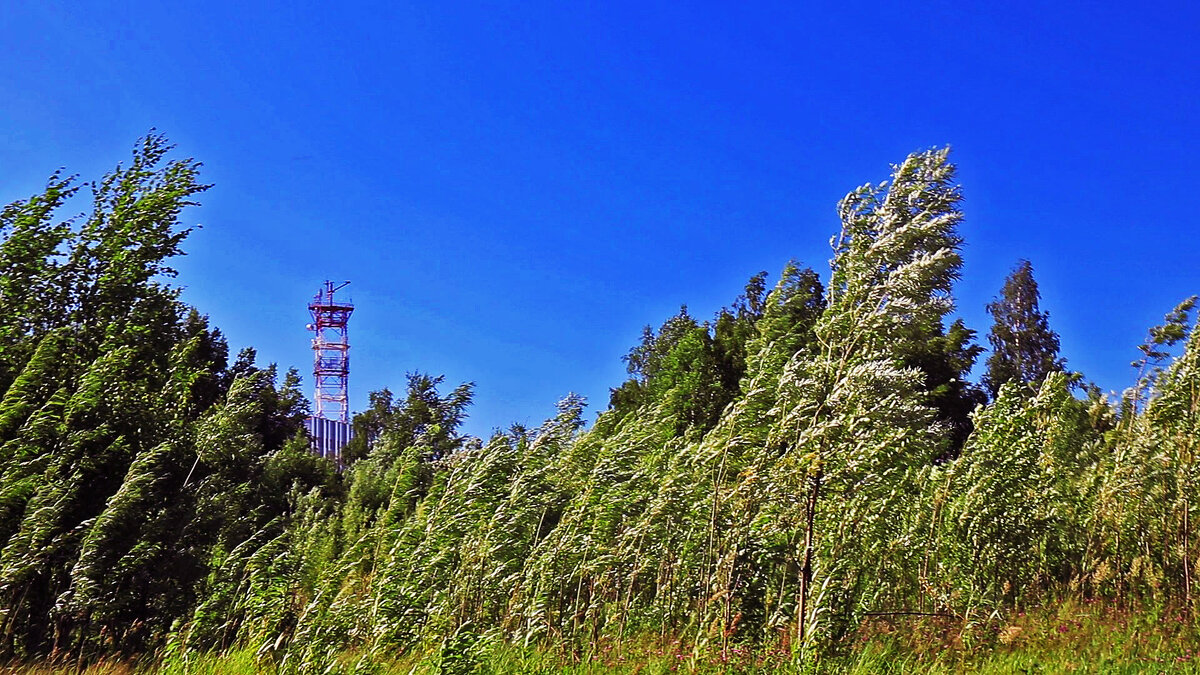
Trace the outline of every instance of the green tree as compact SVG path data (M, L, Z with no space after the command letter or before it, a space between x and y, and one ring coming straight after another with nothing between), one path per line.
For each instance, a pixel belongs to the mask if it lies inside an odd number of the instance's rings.
M633 348L625 358L631 379L611 393L610 403L620 415L646 404L663 404L667 413L676 420L676 432L681 435L689 430L700 434L713 427L732 394L726 389L720 359L708 325L698 323L683 306L678 314L666 320L657 332L647 326L644 330L641 344Z
M973 429L971 415L979 405L986 403L987 397L984 391L967 379L970 371L983 348L975 343L975 331L967 328L961 319L956 319L948 329L938 322L927 339L914 341L908 345L909 352L903 356L904 365L919 368L924 375L929 404L937 410L937 419L948 429L950 436L949 444L939 460L943 461L957 456Z
M806 353L814 344L814 328L826 307L825 289L815 271L792 260L785 265L774 288L763 298L760 310L756 311L752 332L741 349L746 354L743 378L755 384L750 390L737 392L759 400L759 404L765 407L763 411L772 407L774 392L784 365L799 354Z
M915 476L944 446L943 434L924 395L921 371L903 365L903 357L928 341L944 316L953 308L950 291L961 264L957 227L962 217L958 205L961 198L946 148L914 154L893 169L891 181L879 186L867 185L849 194L839 205L843 231L836 238L827 308L815 325L814 353L790 360L781 379L778 404L781 416L767 440L782 455L768 480L781 499L767 510L781 535L796 546L800 581L796 594L796 630L799 644L808 649L826 650L839 642L881 593L890 593L888 564L896 565L894 538L900 537L901 495L916 491Z
M934 576L940 582L949 581L953 589L942 597L954 599L949 609L967 618L976 612L985 615L1018 602L1054 585L1072 582L1082 569L1081 559L1088 543L1085 530L1089 509L1091 468L1100 456L1100 438L1088 422L1088 402L1072 397L1069 377L1063 372L1050 373L1035 396L1029 396L1017 382L1004 385L996 401L976 414L975 431L958 460L948 467L937 502L942 505L940 527L946 528L930 564L939 570Z
M1002 385L1009 382L1030 385L1030 391L1035 393L1049 373L1063 370L1065 362L1059 355L1059 336L1049 328L1049 313L1039 310L1040 295L1029 260L1021 260L1011 273L1007 276L999 297L986 306L993 319L993 324L988 336L992 351L986 362L987 369L982 381L992 398L996 397Z
M230 368L226 343L200 314L179 302L170 263L190 230L180 224L181 213L206 186L198 181L199 162L167 158L172 147L161 135L152 134L138 142L128 166L119 166L92 186L92 209L80 221L56 221L56 212L75 191L71 180L55 173L44 192L0 211L0 387L0 657L80 657L106 652L136 652L159 643L178 619L189 615L213 566L221 566L235 550L258 551L251 543L267 527L281 528L292 507L291 491L318 489L332 494L332 469L308 455L298 434L307 407L294 370L279 385L274 368L255 368L253 350L245 350Z
M6 540L0 552L0 598L4 599L4 644L9 653L28 654L74 647L77 621L58 601L72 589L72 568L108 499L118 491L137 456L183 440L185 423L174 404L204 404L204 399L174 400L174 378L212 379L213 360L203 357L185 364L176 346L191 337L184 313L174 291L159 281L173 273L166 261L180 253L179 244L188 231L178 225L179 214L205 186L197 182L198 162L165 159L171 147L162 136L151 134L138 144L128 167L119 166L93 187L92 211L77 230L68 224L52 225L56 210L75 190L57 173L43 194L5 208L6 239L0 247L0 262L10 276L0 294L7 311L0 334L6 378L13 377L2 403L5 447L13 447L0 476L0 494L5 494ZM221 346L212 346L211 357L222 360ZM32 435L29 420L42 422Z
M63 176L61 172L51 175L44 193L7 205L0 213L0 293L0 391L6 390L21 367L49 331L63 324L67 289L63 281L64 264L61 258L74 234L70 222L54 222L56 211L80 189L73 184L73 178Z
M1200 339L1191 316L1195 297L1186 299L1165 317L1163 324L1150 329L1147 340L1140 347L1144 357L1132 365L1139 368L1139 382L1123 396L1119 422L1108 435L1110 443L1097 471L1098 493L1092 505L1091 566L1098 571L1087 580L1092 591L1120 598L1183 599L1183 606L1191 610L1197 581L1195 520L1200 502L1200 444ZM1172 358L1172 347L1183 342L1183 351Z
M730 400L740 393L740 383L746 372L747 349L749 344L757 334L757 324L765 311L767 273L763 271L752 277L746 284L743 294L736 299L731 307L723 308L717 314L712 330L715 354L723 389Z

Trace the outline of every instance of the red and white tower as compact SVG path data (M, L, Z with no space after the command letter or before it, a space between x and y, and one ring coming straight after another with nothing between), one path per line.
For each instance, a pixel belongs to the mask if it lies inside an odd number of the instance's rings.
M308 306L313 322L307 326L314 334L312 348L314 352L315 418L330 420L347 424L349 420L348 388L349 360L348 321L354 309L353 303L347 300L337 301L334 297L335 292L349 285L348 281L335 286L334 282L327 280Z

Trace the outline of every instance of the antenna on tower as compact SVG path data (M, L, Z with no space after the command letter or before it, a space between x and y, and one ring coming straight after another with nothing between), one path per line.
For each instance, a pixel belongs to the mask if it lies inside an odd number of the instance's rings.
M335 292L349 285L349 280L337 285L328 279L308 305L313 322L307 327L313 331L314 371L316 417L349 423L348 388L349 360L348 321L354 309L352 302L335 300Z
M313 321L305 327L313 332L312 347L314 354L315 411L307 426L314 442L314 451L333 460L341 469L341 450L354 435L349 420L348 386L349 358L348 321L354 309L352 301L335 299L335 293L349 285L349 281L338 284L327 279L308 306Z

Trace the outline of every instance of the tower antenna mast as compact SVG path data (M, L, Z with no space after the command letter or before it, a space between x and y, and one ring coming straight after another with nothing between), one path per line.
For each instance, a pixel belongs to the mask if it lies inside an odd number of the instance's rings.
M334 294L348 285L349 281L338 284L327 280L308 306L313 321L307 326L314 334L312 348L314 353L315 417L347 424L349 420L348 388L349 358L348 321L355 308L350 300L336 300Z

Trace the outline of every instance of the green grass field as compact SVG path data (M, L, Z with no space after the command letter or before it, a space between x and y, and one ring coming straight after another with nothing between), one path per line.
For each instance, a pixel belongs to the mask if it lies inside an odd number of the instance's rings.
M1144 609L1134 612L1112 608L1100 603L1070 601L1053 608L1018 614L1009 621L986 621L964 627L958 620L921 617L896 617L874 620L864 626L848 654L821 662L818 672L865 674L890 673L1200 673L1200 631L1195 620L1179 610ZM381 659L345 653L342 672L401 674L515 673L581 675L621 674L651 675L679 673L811 673L814 668L780 648L751 649L737 646L696 648L677 642L661 645L633 642L623 645L604 642L574 650L522 648L501 643L476 643ZM128 675L153 672L184 675L225 675L280 672L276 664L258 659L252 651L236 651L219 655L194 654L139 662L99 662L83 668L85 675ZM4 672L25 675L80 672L73 665L9 665Z

